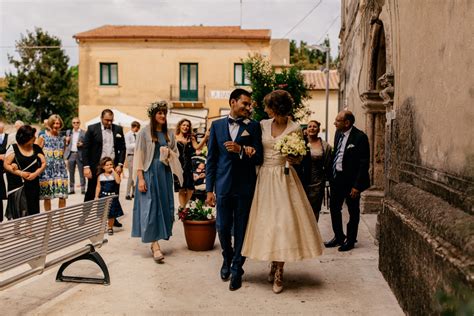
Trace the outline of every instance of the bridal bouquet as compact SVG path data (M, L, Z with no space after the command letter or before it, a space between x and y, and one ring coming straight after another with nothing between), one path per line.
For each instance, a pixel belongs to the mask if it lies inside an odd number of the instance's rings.
M305 155L307 151L307 147L304 140L300 134L296 132L287 135L278 140L274 146L275 150L280 152L284 157L291 156L296 157ZM287 175L289 174L289 162L286 160L284 173Z

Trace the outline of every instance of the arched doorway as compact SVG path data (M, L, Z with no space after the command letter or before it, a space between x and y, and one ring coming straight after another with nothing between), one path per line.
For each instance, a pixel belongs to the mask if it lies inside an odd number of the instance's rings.
M393 76L388 68L387 53L387 44L383 22L378 19L373 19L371 27L368 53L367 90L361 96L366 116L366 130L369 140L371 153L370 166L371 188L363 193L361 200L361 209L363 213L378 213L383 209L382 200L384 196L385 180L385 139L387 104L386 94L388 85L393 90Z

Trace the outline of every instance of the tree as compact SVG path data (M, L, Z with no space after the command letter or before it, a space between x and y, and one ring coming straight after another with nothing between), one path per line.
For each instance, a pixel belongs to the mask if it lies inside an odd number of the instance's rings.
M310 70L325 68L326 66L326 54L318 50L308 48L308 44L301 40L298 48L297 44L295 40L290 40L290 63L301 69ZM329 39L325 39L321 45L325 46L330 47L330 43ZM329 55L330 59L330 68L332 69L336 68L336 65Z
M253 118L259 121L268 117L264 111L263 98L269 93L277 89L282 89L288 91L292 96L294 100L294 105L291 113L297 120L301 119L308 114L307 108L304 104L305 100L310 99L305 85L303 76L298 68L293 66L288 69L283 69L280 73L276 73L268 61L259 54L255 54L248 57L244 62L244 67L251 82L252 98L255 103Z
M7 99L19 106L27 108L32 112L34 120L41 121L53 114L60 114L66 125L77 112L78 104L78 89L73 77L75 71L68 68L69 58L61 47L61 39L51 35L39 28L35 28L34 32L27 31L26 36L22 35L20 40L16 42L16 49L20 58L8 55L9 62L16 68L16 74L6 73L8 83L7 92Z

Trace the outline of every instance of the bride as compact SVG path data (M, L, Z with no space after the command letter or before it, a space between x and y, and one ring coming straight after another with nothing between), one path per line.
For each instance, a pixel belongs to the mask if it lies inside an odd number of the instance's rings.
M264 161L258 173L255 193L253 199L242 251L243 255L252 259L271 261L271 269L267 280L273 283L273 292L280 293L283 289L283 269L284 263L317 257L322 254L323 243L312 208L295 170L291 167L288 175L284 175L284 167L287 159L291 163L295 163L297 159L286 158L273 148L275 144L281 137L295 132L302 133L298 124L288 118L293 104L293 99L287 91L281 90L276 90L264 97L265 111L272 119L261 121L262 135L262 140L264 151ZM254 152L247 147L246 153L250 155Z

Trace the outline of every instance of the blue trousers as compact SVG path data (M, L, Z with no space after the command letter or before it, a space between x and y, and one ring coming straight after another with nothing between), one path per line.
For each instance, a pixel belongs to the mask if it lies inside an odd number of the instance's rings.
M234 276L242 276L245 270L241 269L246 259L241 254L244 238L248 221L252 198L250 197L244 197L238 194L233 194L225 196L217 196L217 210L216 227L221 246L224 263L231 266L231 274ZM233 230L234 242L232 246L232 232Z

